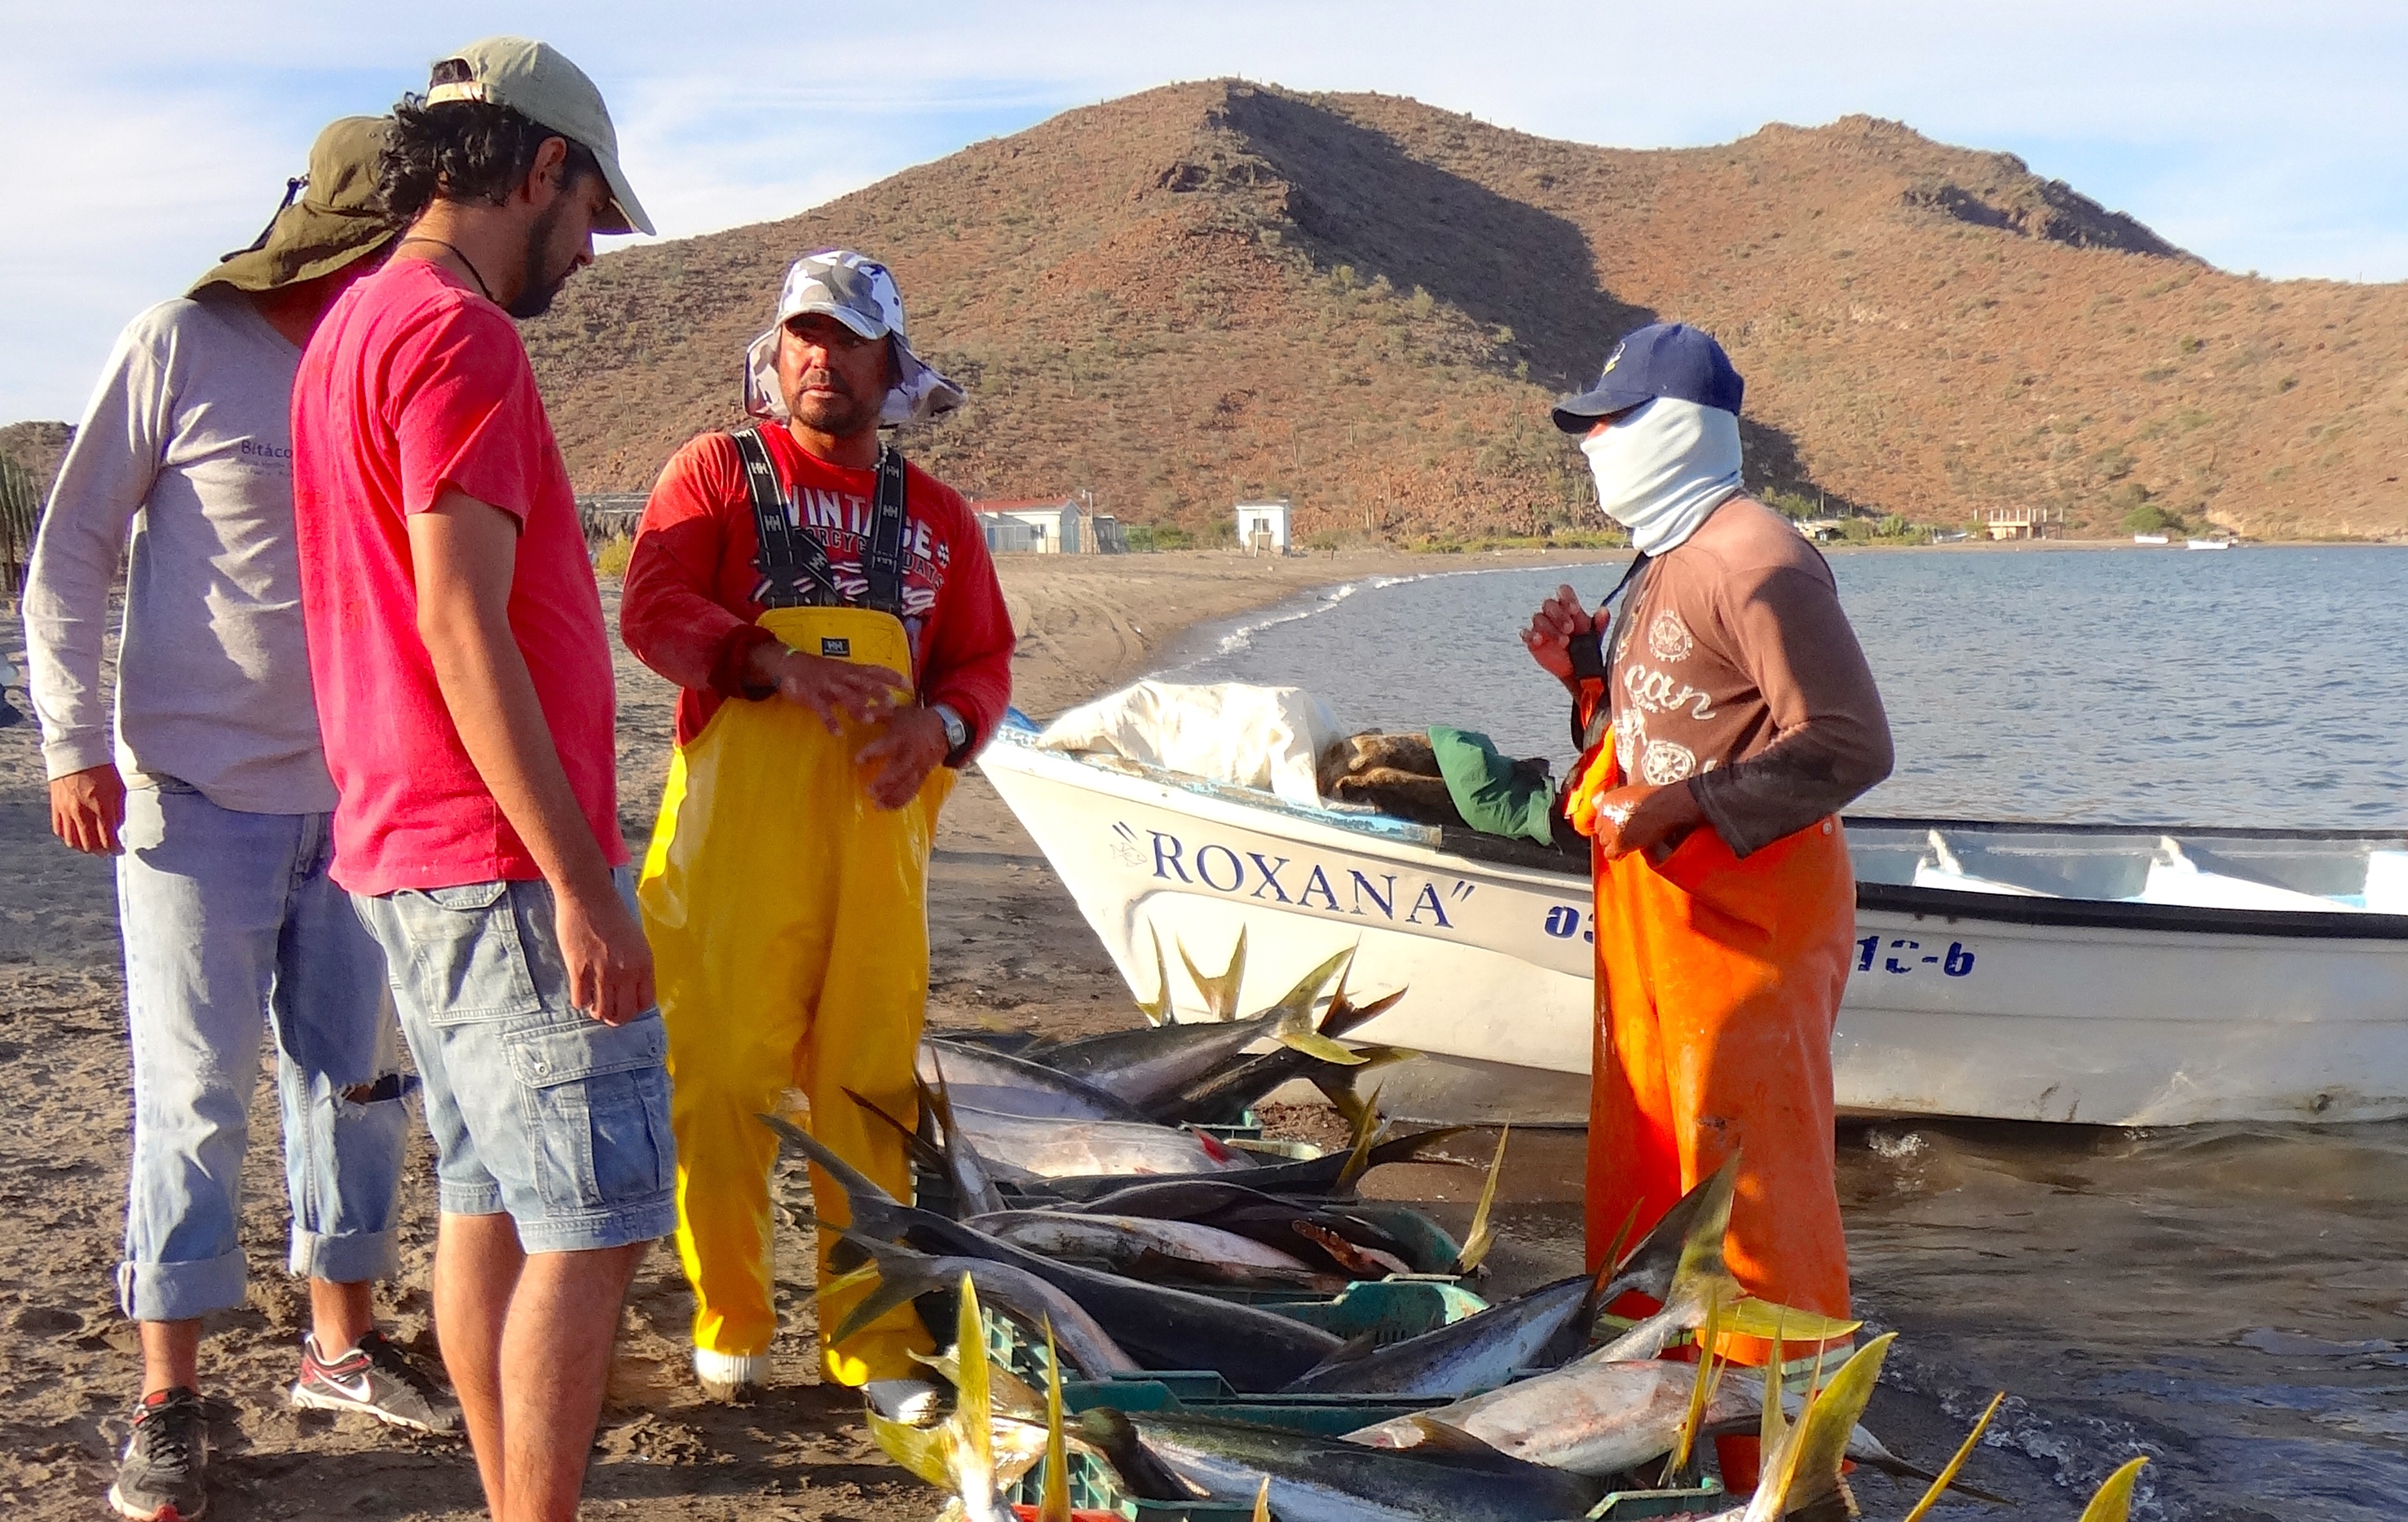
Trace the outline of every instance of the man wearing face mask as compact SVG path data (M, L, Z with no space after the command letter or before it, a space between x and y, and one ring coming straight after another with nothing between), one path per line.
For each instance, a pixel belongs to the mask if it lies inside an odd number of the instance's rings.
M778 1140L758 1119L800 1089L817 1139L902 1199L912 1186L905 1139L855 1100L856 1095L909 1127L917 1113L912 1073L928 984L924 880L937 813L957 775L1004 714L1014 637L982 531L964 499L881 442L880 425L920 424L961 405L962 393L911 351L894 278L861 253L830 250L800 259L789 269L771 326L747 351L745 405L762 424L695 438L666 467L648 504L625 576L621 632L634 654L681 686L671 772L638 888L668 1027L680 1167L678 1245L696 1299L694 1365L713 1398L744 1399L765 1382L775 1328L767 1183ZM827 1338L862 1291L822 1296L818 1309L824 1377L846 1385L911 1374L926 1341L908 1306L839 1343ZM813 1169L824 1282L845 1197Z
M1848 1311L1847 1262L1835 1190L1829 1046L1854 939L1854 879L1837 812L1888 774L1893 752L1881 700L1823 558L1784 519L1743 493L1738 421L1743 383L1713 337L1684 324L1651 324L1617 344L1597 385L1555 408L1556 425L1583 438L1605 514L1629 530L1638 551L1620 612L1589 614L1569 585L1541 607L1523 637L1535 660L1570 690L1582 756L1566 811L1595 845L1597 1025L1586 1209L1588 1256L1594 1268L1635 1208L1638 1234L1736 1151L1742 1158L1728 1242L1730 1269L1748 1294L1838 1318Z

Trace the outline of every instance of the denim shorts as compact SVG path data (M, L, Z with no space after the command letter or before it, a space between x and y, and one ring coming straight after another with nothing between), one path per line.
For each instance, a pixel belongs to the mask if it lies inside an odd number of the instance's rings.
M510 1214L523 1250L532 1253L604 1249L657 1238L674 1228L676 1168L663 1022L656 1009L612 1028L573 1008L556 936L553 894L542 881L494 881L354 898L363 919L384 948L401 1026L422 1076L427 1123L437 1149L438 1206L446 1214ZM632 906L630 873L622 868L617 885Z

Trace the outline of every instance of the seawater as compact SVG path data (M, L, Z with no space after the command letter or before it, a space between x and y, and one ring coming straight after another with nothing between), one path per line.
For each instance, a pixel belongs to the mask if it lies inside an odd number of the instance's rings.
M2136 1516L2368 1522L2408 1515L2408 1126L2129 1129L1937 1122L1846 1128L1839 1138L1842 1189L1861 1312L1902 1333L1893 1378L1969 1424L1995 1388L2013 1398L1990 1441L2039 1461L2064 1487L2021 1515L2071 1517L2087 1488L2131 1453L2152 1454ZM2187 551L1856 552L1830 556L1842 598L1880 682L1899 747L1895 776L1856 806L1861 812L2137 824L2408 827L2408 552L2357 547ZM1530 664L1515 635L1544 595L1569 581L1592 603L1621 573L1609 565L1466 570L1326 593L1209 635L1164 676L1302 685L1323 695L1349 726L1401 729L1440 723L1489 731L1509 753L1567 760L1572 752L1560 689ZM1950 1504L1950 1518L1986 1515L1983 1507Z
M1992 818L2335 827L2408 826L2408 550L2351 547L2235 551L1844 551L1829 556L1842 599L1880 684L1899 752L1896 774L1856 807L1861 812ZM1570 582L1590 607L1620 579L1622 566L1612 564L1455 570L1346 584L1206 634L1162 674L1184 681L1237 681L1309 686L1352 728L1418 728L1436 722L1490 733L1509 754L1568 760L1573 752L1562 690L1531 663L1516 634L1557 583Z

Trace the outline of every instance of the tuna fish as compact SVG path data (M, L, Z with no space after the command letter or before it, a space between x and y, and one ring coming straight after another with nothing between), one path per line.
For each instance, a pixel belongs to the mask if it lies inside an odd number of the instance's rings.
M1583 1517L1601 1499L1604 1486L1580 1477L1512 1460L1468 1443L1445 1454L1399 1455L1286 1429L1174 1413L1125 1413L1102 1408L1084 1413L1075 1427L1081 1438L1105 1454L1126 1481L1151 1458L1213 1501L1242 1506L1254 1500L1265 1479L1269 1481L1269 1511L1283 1522L1544 1522ZM1147 1499L1175 1500L1192 1498L1172 1493Z
M870 1255L872 1265L859 1272L876 1285L831 1332L832 1339L841 1342L898 1305L956 1285L966 1273L979 1285L986 1300L1007 1313L1033 1337L1051 1325L1063 1351L1084 1378L1096 1379L1141 1371L1140 1367L1075 1299L1046 1280L1014 1265L977 1257L929 1256L909 1246L850 1231L844 1237Z
M1644 1291L1675 1304L1693 1307L1700 1301L1693 1285L1720 1281L1724 1274L1719 1244L1727 1226L1730 1173L1727 1170L1702 1183L1660 1220L1614 1273L1575 1276L1551 1284L1447 1326L1350 1357L1346 1353L1289 1386L1292 1394L1363 1393L1461 1398L1506 1385L1519 1371L1553 1367L1578 1349L1597 1307L1629 1288ZM1684 1319L1694 1325L1695 1315L1675 1314L1663 1323L1666 1336Z
M1350 1159L1344 1155L1334 1154L1318 1158L1284 1163L1259 1163L1236 1177L1249 1187L1270 1193L1309 1196L1327 1196L1342 1189L1350 1178L1346 1171ZM1368 1167L1410 1160L1427 1148L1461 1133L1467 1127L1438 1127L1379 1143L1369 1151ZM1127 1175L1096 1174L1078 1176L1061 1175L1049 1178L1043 1186L1048 1193L1068 1200L1089 1200L1131 1184ZM1210 1176L1211 1170L1200 1170L1189 1175L1171 1175L1165 1178Z
M955 1409L941 1424L917 1427L882 1412L874 1399L867 1406L868 1421L874 1440L905 1469L924 1478L941 1476L955 1488L964 1522L1011 1522L1013 1513L999 1496L1004 1478L998 1472L989 1378L976 1287L967 1274L960 1281L956 1350L974 1350L977 1355L960 1357Z
M1096 1264L1133 1277L1153 1278L1162 1266L1215 1284L1317 1287L1332 1292L1344 1286L1344 1279L1315 1271L1297 1256L1218 1228L1195 1223L1118 1215L1033 1211L1010 1211L968 1218L966 1225L1041 1256Z
M1044 1279L1077 1301L1124 1350L1149 1369L1213 1369L1241 1392L1277 1390L1328 1357L1340 1343L1331 1333L1266 1310L1051 1260L937 1214L903 1205L813 1138L778 1117L759 1117L818 1165L848 1195L856 1231L885 1241L907 1240L921 1251L1004 1262Z
M1297 1042L1325 1056L1349 1064L1352 1055L1308 1038L1334 1036L1341 1030L1317 1029L1312 1012L1322 990L1354 953L1349 948L1312 969L1270 1008L1246 1018L1118 1031L1055 1044L1031 1055L1031 1059L1107 1091L1144 1112L1190 1084L1206 1080L1238 1059L1246 1047L1261 1041Z
M922 1041L917 1059L918 1077L929 1084L944 1081L954 1101L967 1109L1037 1117L1143 1122L1151 1118L1117 1095L1034 1059L942 1038L929 1038Z
M953 1113L959 1123L958 1133L968 1140L982 1157L1041 1179L1196 1174L1248 1170L1251 1166L1243 1156L1209 1136L1149 1123L1058 1117L1050 1119L984 1111L960 1103L957 1096Z

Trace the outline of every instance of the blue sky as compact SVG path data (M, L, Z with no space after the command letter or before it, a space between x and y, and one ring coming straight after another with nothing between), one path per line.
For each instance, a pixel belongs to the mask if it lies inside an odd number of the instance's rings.
M2227 268L2282 278L2408 280L2408 5L1923 0L1916 4L1727 0L1718 6L1232 3L774 7L693 3L305 5L149 0L74 6L10 0L0 21L0 52L20 62L0 99L0 191L12 211L0 238L0 419L75 416L119 326L256 233L324 120L386 108L441 50L497 31L546 37L580 63L610 99L632 179L666 237L684 236L780 216L1062 110L1169 81L1235 74L1300 89L1383 90L1546 136L1635 148L1723 142L1773 120L1810 125L1856 111L1899 119L1943 141L2008 151Z

